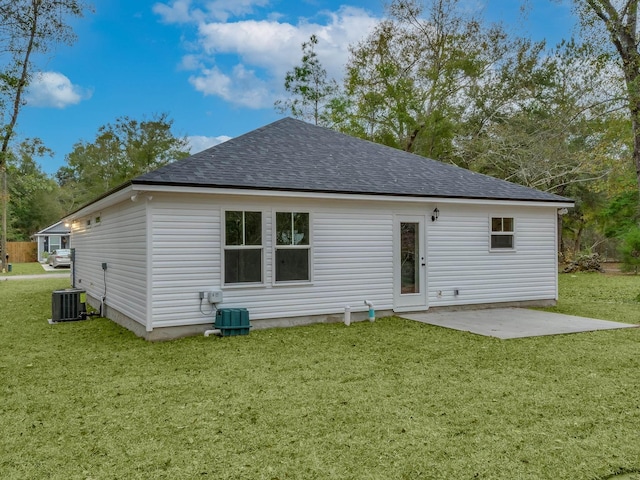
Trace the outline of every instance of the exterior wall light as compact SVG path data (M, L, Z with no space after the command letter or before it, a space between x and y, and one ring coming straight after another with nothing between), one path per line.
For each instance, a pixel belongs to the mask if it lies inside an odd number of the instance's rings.
M436 207L433 211L432 217L431 218L432 222L435 222L439 217L439 209Z

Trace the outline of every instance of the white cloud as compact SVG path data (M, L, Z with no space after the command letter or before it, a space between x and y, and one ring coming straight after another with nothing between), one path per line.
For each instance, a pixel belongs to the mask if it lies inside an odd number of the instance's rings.
M192 76L189 80L196 89L206 95L211 95L219 97L229 102L246 107L256 109L269 107L273 104L272 97L268 85L257 77L254 71L245 69L244 65L236 65L232 70L229 75L225 74L216 67L209 69L203 69L201 74Z
M28 105L39 107L53 107L62 109L68 106L77 104L83 100L91 97L92 92L88 90L71 83L70 79L61 73L48 71L50 72L39 72L35 74L28 88L26 99Z
M165 23L178 23L176 24L190 23L202 15L199 15L200 10L191 10L191 0L174 0L170 5L161 3L154 4L152 8L153 12L159 15Z
M204 136L188 136L187 139L190 153L194 154L202 151L206 149L224 142L231 139L233 137L223 136L212 137Z
M242 16L254 13L256 7L265 7L270 3L269 0L217 0L209 1L204 8L192 7L192 0L173 0L170 4L158 3L154 4L153 9L154 13L160 15L165 23L173 23L182 24L192 22L204 22L212 20L226 22L229 18Z
M314 34L320 39L316 49L320 61L330 77L340 82L349 56L349 46L363 39L381 19L363 9L343 6L335 12L324 11L317 14L315 23L307 20L299 20L295 23L282 22L277 12L271 12L266 19L250 19L228 22L228 16L249 14L253 9L267 4L267 0L218 0L208 3L204 9L193 6L191 0L174 0L170 5L156 4L154 10L166 21L180 22L187 21L197 28L196 38L189 42L190 52L184 56L181 68L197 71L189 80L195 88L206 95L215 95L229 102L252 108L261 108L273 105L274 100L282 96L284 79L287 72L300 63L302 54L300 45Z

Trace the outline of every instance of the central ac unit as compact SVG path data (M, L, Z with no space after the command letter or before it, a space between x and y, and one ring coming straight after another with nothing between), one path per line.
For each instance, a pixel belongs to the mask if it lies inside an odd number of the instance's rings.
M86 311L85 300L85 291L78 289L65 289L52 292L52 321L57 322L81 320L85 318Z

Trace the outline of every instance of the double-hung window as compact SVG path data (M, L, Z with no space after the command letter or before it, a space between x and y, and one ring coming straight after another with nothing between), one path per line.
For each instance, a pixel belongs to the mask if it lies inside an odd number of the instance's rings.
M257 211L225 211L224 275L224 284L261 283L263 279L262 213Z
M514 250L514 218L510 217L491 217L491 223L490 246L491 250Z
M275 271L275 282L310 281L310 230L309 213L291 212L276 212Z

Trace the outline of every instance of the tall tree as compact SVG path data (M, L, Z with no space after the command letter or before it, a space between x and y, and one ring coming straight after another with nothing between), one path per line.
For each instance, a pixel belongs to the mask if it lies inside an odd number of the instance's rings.
M188 155L187 142L185 138L176 137L171 131L173 121L169 119L167 114L154 115L150 120L136 120L125 116L117 119L115 123L100 127L94 142L80 142L75 145L73 151L66 156L67 165L60 168L56 175L58 181L65 191L65 209L70 210L116 187L134 177L160 167Z
M7 175L7 161L9 150L21 108L24 104L23 94L35 69L33 59L36 54L46 52L59 43L72 43L75 37L71 28L66 22L71 17L80 17L85 7L80 0L0 0L0 117L2 121L0 137L0 179L2 183L2 192L0 196L2 207L2 237L0 243L0 250L6 253L8 192ZM2 266L4 258L0 258Z
M335 80L328 79L327 74L319 59L315 48L318 43L317 35L311 35L309 41L302 44L302 54L301 64L297 66L286 74L284 84L285 90L292 96L285 100L279 100L275 102L276 109L282 113L290 112L294 117L310 121L317 125L325 123L324 110L338 89Z
M366 39L352 47L345 83L345 93L349 100L347 107L350 111L340 128L353 134L408 151L445 160L450 157L457 126L464 113L470 91L508 50L503 32L498 28L485 28L477 19L464 16L459 0L393 0L388 8L389 18L379 24Z
M8 166L8 173L10 196L8 211L9 222L8 229L13 239L19 241L27 241L33 233L53 223L60 218L63 213L59 201L59 187L55 180L44 173L36 161L37 157L49 156L53 153L41 143L40 139L29 139L20 143L15 154L9 155Z
M640 35L638 21L638 11L640 0L575 0L580 12L582 24L587 28L592 27L603 26L607 33L610 44L617 54L619 67L622 72L626 88L627 106L630 115L633 138L633 161L635 168L638 188L640 193L640 49Z

